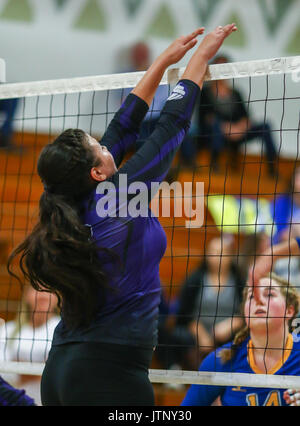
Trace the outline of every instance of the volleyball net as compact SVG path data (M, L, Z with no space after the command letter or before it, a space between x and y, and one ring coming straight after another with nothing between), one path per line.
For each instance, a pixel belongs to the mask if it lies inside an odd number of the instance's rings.
M212 385L287 388L300 388L300 379L296 376L258 374L203 372L194 371L205 355L222 344L231 340L241 325L242 315L239 311L241 287L245 286L249 267L266 244L297 235L300 216L295 206L283 222L275 213L276 200L297 191L291 183L296 175L299 159L300 56L245 62L215 64L208 67L203 91L193 117L190 130L175 158L165 182L165 188L159 192L152 205L166 233L168 245L161 263L162 303L160 308L158 345L154 355L156 368L150 369L150 379L155 383L208 384ZM143 72L0 85L0 103L15 101L15 114L9 113L13 128L13 146L0 147L0 311L1 315L0 356L0 373L12 374L41 375L51 343L51 339L58 317L52 298L40 300L6 272L6 264L9 253L30 231L38 218L38 202L43 188L36 171L36 165L40 150L66 128L80 128L100 140L109 123L129 92L143 76ZM185 69L179 68L166 72L141 129L141 137L136 144L136 150L152 130L162 106ZM274 263L274 272L298 287L300 275L300 263L298 257L290 257ZM228 87L234 90L228 95ZM17 272L17 263L12 266Z

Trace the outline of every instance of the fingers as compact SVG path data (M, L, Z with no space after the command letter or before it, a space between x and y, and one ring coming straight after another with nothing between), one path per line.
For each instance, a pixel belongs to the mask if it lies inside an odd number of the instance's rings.
M235 23L230 24L226 25L223 28L224 32L229 33L227 32L231 33L232 31L236 31L237 29L237 27Z
M224 26L218 26L215 31L219 34L223 34L225 37L229 36L232 32L237 31L237 27L235 23L231 23L233 24L228 24Z
M204 33L205 28L203 27L201 27L197 29L190 34L186 36L183 37L183 43L186 44L190 42L198 36Z
M197 39L192 39L192 40L185 44L184 48L185 52L186 52L195 46L197 42Z

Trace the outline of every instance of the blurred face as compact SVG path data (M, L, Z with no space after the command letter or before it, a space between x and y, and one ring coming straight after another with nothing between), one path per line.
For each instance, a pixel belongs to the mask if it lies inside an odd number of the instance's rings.
M244 312L246 323L250 330L257 332L261 331L265 333L277 332L287 325L289 319L293 317L294 313L294 308L291 306L287 308L286 303L285 296L281 293L279 285L276 281L269 278L262 278L259 283L258 299L253 297L251 288L249 288L245 305Z
M206 254L207 252L207 262L210 270L218 271L220 267L227 267L230 265L231 261L230 251L227 243L223 239L223 243L220 238L215 238L210 241Z
M30 306L30 310L33 312L34 311L37 313L49 313L54 311L57 305L57 299L55 295L49 293L43 292L39 292L35 291L32 287L29 287L26 291L25 295L25 299L26 303Z
M150 62L150 53L149 49L147 45L143 43L138 43L132 48L131 53L131 58L133 67L138 71L146 70L149 66Z
M91 173L91 177L95 180L100 182L105 180L110 177L115 173L116 173L117 169L114 159L112 155L105 146L100 144L96 139L87 134L88 138L88 143L92 148L94 152L95 156L99 161L99 165L92 168Z

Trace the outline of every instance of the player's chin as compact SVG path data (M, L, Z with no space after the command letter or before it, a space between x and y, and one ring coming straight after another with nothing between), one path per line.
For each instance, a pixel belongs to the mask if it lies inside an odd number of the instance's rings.
M251 319L249 327L251 329L259 330L262 330L269 334L273 332L278 332L283 329L285 325L283 321L278 321L278 318L274 318L266 316L262 316L258 317L252 318Z
M255 330L262 329L268 327L270 324L270 318L269 318L266 316L262 316L256 317L258 316L253 316L249 321L249 328Z
M113 157L110 153L109 157L106 158L106 162L104 170L104 171L108 178L109 177L113 176L117 171L117 168Z
M111 175L115 174L117 171L117 167L114 160L113 155L111 158Z

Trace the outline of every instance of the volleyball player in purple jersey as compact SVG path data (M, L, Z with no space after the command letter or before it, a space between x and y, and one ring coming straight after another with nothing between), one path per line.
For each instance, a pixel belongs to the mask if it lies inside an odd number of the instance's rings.
M180 60L195 45L197 36L203 33L203 28L175 40L153 63L114 117L100 143L81 130L73 129L63 132L55 141L44 148L38 160L38 172L45 186L40 202L40 220L32 232L10 257L9 266L16 255L21 255L21 269L36 290L55 292L61 301L61 320L54 333L53 343L42 378L42 401L44 405L154 405L154 396L148 373L156 341L158 309L160 298L159 264L166 247L166 237L158 220L150 214L135 216L126 211L130 199L129 184L141 181L149 189L153 182L162 182L189 127L192 112L203 82L208 62L217 52L226 37L236 30L235 24L214 29L205 37L191 58L182 77L164 106L154 131L135 154L119 169L123 156L137 138L139 129L166 68ZM116 202L105 204L106 194L119 196ZM124 194L129 197L124 206Z

